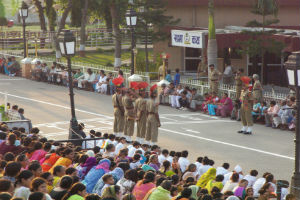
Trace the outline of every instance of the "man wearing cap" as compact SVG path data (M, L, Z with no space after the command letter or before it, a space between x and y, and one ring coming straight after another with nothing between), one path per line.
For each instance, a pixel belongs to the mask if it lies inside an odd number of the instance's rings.
M122 93L121 86L123 82L124 79L121 77L120 78L116 78L112 80L113 83L116 87L116 92L112 97L112 101L114 108L114 118L113 127L113 131L116 136L121 136L122 133L124 128L124 108L122 104Z
M133 104L135 95L133 90L132 89L128 89L126 92L125 98L124 96L122 100L122 101L125 111L125 119L124 130L124 134L127 140L127 141L131 142L132 141L131 137L133 136L134 132L135 115L134 110L134 106Z
M236 99L239 100L240 98L242 88L243 84L242 80L241 79L241 74L243 73L243 69L241 68L242 69L238 69L238 70L235 77L236 89Z
M243 125L242 129L237 133L249 134L252 134L253 119L251 114L253 106L253 96L251 92L249 90L249 83L251 79L248 77L243 77L241 78L244 84L240 99L242 103L240 111L241 116L241 120Z
M137 136L136 141L141 143L145 142L144 141L146 130L146 124L147 118L146 105L147 101L143 98L145 98L145 90L148 86L149 85L145 82L140 82L138 86L139 92L139 96L137 100L135 102L136 117L137 125Z
M211 93L214 92L217 94L218 94L218 89L220 77L222 74L216 69L215 68L214 64L210 64L212 65L209 65L210 70L209 77L210 87L210 91Z
M260 102L264 101L263 100L263 89L261 84L259 80L259 75L255 74L253 76L254 83L253 88L253 97L259 101Z
M155 100L157 96L157 85L153 85L150 89L150 98L147 102L146 106L147 114L146 133L146 139L148 143L149 141L151 145L153 145L157 142L158 138L158 128L161 126L159 117L158 112L158 104L160 103L156 103Z

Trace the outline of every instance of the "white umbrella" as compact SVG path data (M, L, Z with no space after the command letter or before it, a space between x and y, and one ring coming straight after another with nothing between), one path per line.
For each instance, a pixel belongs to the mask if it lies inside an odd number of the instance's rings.
M139 75L135 74L131 75L128 79L129 82L142 82L143 80Z
M34 58L31 62L31 64L36 64L38 61L43 62L37 58Z
M167 86L171 83L169 82L168 81L163 79L163 80L160 81L157 85L160 87L164 84Z
M31 64L32 59L30 58L25 58L21 60L21 63L26 64Z

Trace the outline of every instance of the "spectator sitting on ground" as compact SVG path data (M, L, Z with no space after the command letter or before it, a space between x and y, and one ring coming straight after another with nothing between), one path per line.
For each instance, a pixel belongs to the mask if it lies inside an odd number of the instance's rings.
M276 128L276 125L274 123L273 118L278 116L279 109L280 109L278 105L277 105L275 101L271 101L270 104L270 106L265 114L265 119L266 125L267 127L271 127Z
M113 95L115 92L115 87L112 81L113 80L113 76L112 72L109 72L107 78L107 84L108 82L107 89L107 94L109 95Z
M12 56L11 59L11 63L8 67L9 75L12 76L16 76L18 72L19 72L21 68L20 69L20 65L16 60L14 56Z
M204 96L204 101L202 105L202 110L204 113L208 113L208 105L212 98L212 97L209 93L205 93Z
M46 82L47 82L50 70L46 63L42 63L41 68L42 66L41 71L41 81Z
M193 88L191 92L191 96L192 95L190 99L190 110L192 111L196 111L199 105L200 107L204 101L203 95L202 97L201 95L197 93L197 89L195 88Z
M218 104L220 100L216 93L212 93L211 97L212 97L210 101L209 101L207 106L208 108L208 114L212 116L215 116L216 114L216 110L218 106L216 105Z
M32 80L35 80L40 81L41 79L42 68L41 63L40 61L36 61L36 63L34 69L32 69Z
M224 93L222 98L218 104L217 111L217 115L222 117L223 118L227 117L228 115L229 117L232 111L233 107L232 101L230 97L229 98L227 93Z
M179 106L180 104L179 109L182 110L187 110L189 107L189 101L187 95L187 91L183 91L181 94L181 97L179 99Z
M180 84L179 84L176 89L173 95L171 95L171 106L174 108L180 108L179 99L181 98L181 94L184 90Z
M253 107L251 114L252 114L253 122L257 122L258 119L261 115L261 111L260 109L261 105L259 101L257 101L259 100L255 98L254 100Z
M159 102L161 105L165 105L168 104L169 100L169 96L167 95L168 91L168 87L166 87L166 84L162 84L161 87L161 91L159 95Z
M20 120L21 118L21 117L18 111L18 105L13 105L12 108L7 111L8 117L10 120Z
M78 78L82 76L83 74L81 71L81 69L77 69L76 72L73 77L73 85L76 87L78 87Z
M92 85L95 80L96 77L95 72L94 74L90 68L88 68L86 73L82 76L78 78L78 87L80 88L84 88L90 90L92 89Z
M55 62L54 61L49 72L48 80L50 83L54 83L55 84L57 80L56 81L57 77L57 67L56 69L57 63Z
M102 94L106 94L107 90L107 86L108 82L107 81L107 77L104 71L105 70L100 70L100 76L97 84L96 85L96 91Z
M276 117L274 117L274 122L275 126L282 129L283 130L288 129L288 126L292 120L293 116L292 111L293 113L293 108L291 108L291 102L289 101L282 101L280 111L279 109L278 116Z

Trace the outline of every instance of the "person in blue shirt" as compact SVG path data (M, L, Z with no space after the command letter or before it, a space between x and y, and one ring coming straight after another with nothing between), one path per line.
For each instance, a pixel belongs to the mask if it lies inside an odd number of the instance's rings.
M179 70L177 67L176 72L176 73L174 77L174 83L175 87L180 84L180 77Z
M172 82L171 71L172 70L167 70L167 74L165 78L165 80L167 80L170 84Z

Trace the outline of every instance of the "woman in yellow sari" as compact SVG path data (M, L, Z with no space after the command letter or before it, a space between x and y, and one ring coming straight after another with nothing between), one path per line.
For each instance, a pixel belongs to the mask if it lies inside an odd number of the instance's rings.
M196 185L202 188L204 188L210 180L214 180L216 177L216 169L214 168L210 168L208 171L201 176Z
M72 149L68 148L63 152L63 157L59 158L49 171L49 172L53 174L53 170L56 166L60 165L65 167L67 168L72 164L72 160L74 157L74 153Z
M219 175L217 176L216 176L215 180L210 180L207 184L205 188L208 190L208 191L210 195L212 190L214 187L218 187L216 188L220 189L220 192L223 188L223 184L222 181L224 180L224 176L223 175Z

